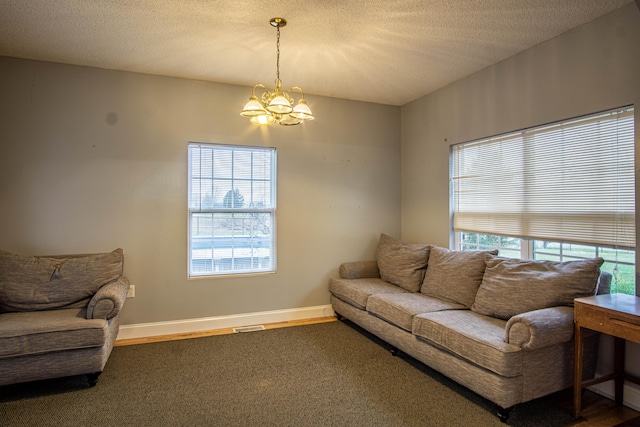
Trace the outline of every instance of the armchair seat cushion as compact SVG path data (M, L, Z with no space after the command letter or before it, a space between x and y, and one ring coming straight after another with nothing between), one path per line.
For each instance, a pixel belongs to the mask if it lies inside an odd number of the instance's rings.
M53 310L33 312L16 312L0 314L0 359L77 349L103 346L107 338L108 330L108 322L103 319L86 319L86 309L71 309Z

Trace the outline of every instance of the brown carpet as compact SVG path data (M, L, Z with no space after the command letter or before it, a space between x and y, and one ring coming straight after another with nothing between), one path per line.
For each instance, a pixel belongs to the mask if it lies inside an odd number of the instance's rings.
M87 389L85 378L81 376L0 387L0 426L293 426L502 426L492 404L410 358L392 356L382 343L346 321L314 325L115 348L96 387ZM518 426L561 426L574 423L571 414L547 400L543 399L516 406L507 424Z

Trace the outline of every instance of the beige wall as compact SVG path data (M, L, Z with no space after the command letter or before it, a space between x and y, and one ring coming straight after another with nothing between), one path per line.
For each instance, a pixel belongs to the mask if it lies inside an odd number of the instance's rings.
M409 240L448 245L450 236L449 185L449 146L454 144L629 104L636 104L636 142L640 141L640 13L633 3L612 13L454 83L412 103L402 107L402 238Z
M188 80L0 57L0 249L26 254L54 254L100 252L122 247L125 253L125 273L136 287L136 298L127 300L122 319L124 325L258 312L329 304L327 282L342 261L373 258L379 232L400 235L400 108L312 96L306 97L318 120L294 128L274 127L264 129L253 126L238 114L250 94L250 88ZM278 274L226 278L187 280L187 143L192 141L277 147L278 161Z

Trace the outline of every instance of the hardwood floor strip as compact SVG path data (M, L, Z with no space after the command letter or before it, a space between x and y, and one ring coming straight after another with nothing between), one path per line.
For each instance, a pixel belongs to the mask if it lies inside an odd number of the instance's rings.
M133 345L158 342L179 340L204 337L231 334L235 333L232 328L223 328L214 330L175 334L140 338L136 338L117 340L114 345L119 346ZM321 318L297 320L267 324L263 325L265 329L271 329L288 327L309 325L321 323L325 323L337 321L336 317L325 317ZM245 326L253 326L251 325L242 325Z

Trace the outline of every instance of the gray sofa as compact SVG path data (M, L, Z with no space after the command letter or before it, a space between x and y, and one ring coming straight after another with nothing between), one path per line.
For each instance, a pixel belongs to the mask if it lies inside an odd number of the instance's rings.
M515 405L573 386L573 298L608 292L611 276L607 273L600 273L601 258L569 262L533 261L498 257L497 252L467 251L453 251L435 246L409 244L382 234L375 260L341 264L339 272L340 278L330 280L329 286L333 308L339 319L346 318L400 350L475 392L497 405L497 414L504 422ZM593 378L597 354L598 334L593 333L586 337L584 378Z
M108 359L118 333L120 311L125 301L130 282L123 276L123 249L117 249L112 252L102 254L43 257L24 256L0 251L0 385L76 375L87 375L89 386L94 386Z

